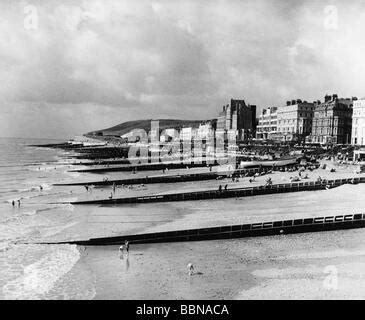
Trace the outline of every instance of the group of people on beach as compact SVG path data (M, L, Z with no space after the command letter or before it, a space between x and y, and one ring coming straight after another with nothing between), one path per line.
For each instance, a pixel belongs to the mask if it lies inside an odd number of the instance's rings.
M124 256L124 251L125 249L127 254L129 257L129 251L130 247L129 242L128 240L125 240L124 244L123 244L119 247L119 251L120 257L122 260ZM190 261L187 266L189 276L192 276L194 273L194 266Z
M17 200L18 206L19 208L21 205L20 199ZM15 207L15 200L12 200L12 206Z
M13 207L15 207L15 203L17 202L19 208L21 206L21 202L19 198L18 200L12 200L12 201L11 203ZM43 191L43 187L41 184L39 187L40 192L41 191Z
M107 198L112 199L115 195L118 187L119 188L132 190L133 189L133 185L126 185L122 184L119 186L117 186L116 182L113 182L112 187L112 192L111 192L109 197ZM91 192L94 186L92 185L84 185L86 192ZM140 184L140 185L136 186L140 188L146 189L146 187L144 184ZM108 180L109 179L105 178L104 177L103 182L107 182Z

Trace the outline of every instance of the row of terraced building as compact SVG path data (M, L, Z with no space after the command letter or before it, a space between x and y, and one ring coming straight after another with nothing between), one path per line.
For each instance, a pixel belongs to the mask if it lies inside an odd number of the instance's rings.
M323 102L319 100L312 102L303 101L299 99L288 101L285 106L271 107L263 110L259 117L259 121L256 130L256 139L290 142L294 141L301 142L327 144L344 144L365 145L365 100L359 100L356 98L340 98L335 94L332 95L326 95Z

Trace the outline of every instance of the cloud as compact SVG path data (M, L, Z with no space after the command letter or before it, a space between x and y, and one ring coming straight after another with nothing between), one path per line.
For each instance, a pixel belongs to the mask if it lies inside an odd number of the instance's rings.
M13 49L27 53L20 56L20 61L14 61L15 68L13 70L14 84L3 93L11 96L15 101L57 103L96 103L124 107L139 104L142 96L152 94L165 94L169 95L194 94L202 90L208 90L209 68L205 62L207 54L201 42L178 25L174 25L160 18L149 2L141 0L137 4L114 1L104 4L95 1L72 4L36 6L39 18L39 26L36 30L28 31L13 27L16 40L24 42Z
M296 2L285 0L212 1L130 0L76 0L56 1L31 0L0 3L2 18L0 22L0 82L0 135L64 136L68 133L80 133L105 127L129 120L141 118L177 117L198 119L215 117L223 104L234 98L242 98L260 108L284 103L289 99L300 98L308 100L320 99L327 92L348 96L355 95L363 96L363 88L365 65L362 57L365 47L362 31L365 23L365 6L360 0L343 2L333 0L329 2L337 11L337 29L327 29L325 23L330 11L326 10L328 2L311 0ZM27 28L31 11L29 7L37 9L37 28ZM8 126L14 119L23 126Z

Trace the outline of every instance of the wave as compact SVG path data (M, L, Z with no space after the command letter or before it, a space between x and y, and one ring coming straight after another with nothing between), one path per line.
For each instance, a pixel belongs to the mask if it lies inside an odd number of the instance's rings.
M20 221L23 217L32 216L36 215L37 214L42 211L47 210L49 209L39 209L37 210L32 210L22 211L20 214L9 217L1 221L0 221L3 225L7 223L12 222Z
M15 167L13 168L24 167L36 167L37 170L35 171L38 171L38 167L47 166L54 164L58 164L59 161L49 161L47 162L25 163L6 165L0 165L0 168L10 168Z
M54 187L50 184L46 183L42 183L37 186L34 186L26 188L21 188L8 190L7 192L22 192L20 193L26 192L41 191L41 188L39 187L42 187L42 191L48 191L52 189ZM32 185L34 183L33 181Z
M50 246L51 252L49 252L36 262L24 267L23 274L15 279L8 282L4 285L2 289L5 299L10 300L22 300L45 299L47 294L53 289L58 280L70 271L81 257L79 251L75 245L56 245L54 246Z
M31 188L27 188L13 189L9 190L6 192L18 193L31 192L36 191L40 191L40 188L38 187L29 187ZM10 202L12 201L11 199ZM19 199L21 199L20 197Z
M45 208L39 209L21 211L20 214L15 215L7 218L3 220L0 220L0 223L5 224L11 222L15 222L20 221L25 217L33 216L39 214L39 213L49 211L49 210L62 208L68 211L73 211L75 207L71 204L65 203L67 204L56 204Z

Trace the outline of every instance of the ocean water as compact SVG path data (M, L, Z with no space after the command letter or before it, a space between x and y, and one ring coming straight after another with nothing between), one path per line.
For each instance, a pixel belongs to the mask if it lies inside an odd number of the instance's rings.
M59 142L54 140L41 140L0 138L0 299L50 299L62 297L74 298L72 297L90 299L92 290L79 290L73 294L69 288L64 288L61 280L73 267L80 257L79 249L75 246L69 245L46 245L36 244L46 239L54 239L68 228L79 223L82 219L74 215L72 206L65 204L54 204L61 199L66 200L73 196L68 189L64 188L53 189L52 184L69 177L64 159L68 154L62 151L42 148L29 147L30 144L42 144ZM80 296L80 292L85 292L84 296ZM15 207L11 204L15 200Z
M52 186L56 183L102 180L103 176L96 174L82 174L68 171L83 167L72 165L69 159L70 152L48 148L31 147L30 145L55 143L64 141L48 140L16 139L0 138L0 299L92 299L95 294L95 281L93 276L80 260L82 248L71 245L48 245L40 243L82 239L101 236L109 236L142 232L147 232L149 228L172 222L190 212L195 205L166 204L155 204L148 206L73 206L67 203L79 199L90 199L105 198L110 195L111 187L95 189L88 193L82 186L70 187ZM166 192L172 186L157 185L146 188L136 186L132 189L117 189L117 196L135 195L143 193ZM116 173L107 177L112 178L121 178L131 175L131 173ZM145 172L140 174L157 174L152 172Z

